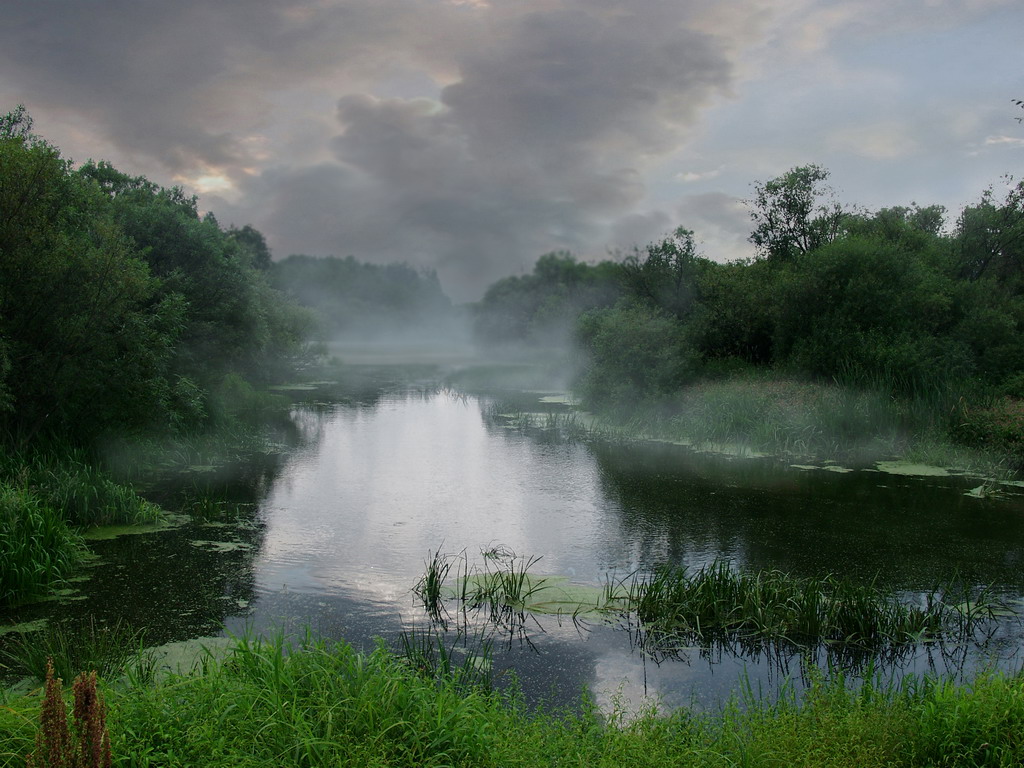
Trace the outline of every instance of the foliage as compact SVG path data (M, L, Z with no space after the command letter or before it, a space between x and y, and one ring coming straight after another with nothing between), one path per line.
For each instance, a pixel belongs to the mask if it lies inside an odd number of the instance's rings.
M577 339L584 357L575 386L585 405L624 418L648 415L658 399L657 420L679 425L707 421L693 416L696 398L683 392L697 379L745 376L753 370L771 370L812 383L834 383L863 392L862 398L893 398L898 424L885 418L877 444L892 443L898 432L944 430L953 438L1013 453L1020 434L975 434L989 422L975 418L968 429L961 418L966 409L978 414L996 396L1024 397L1024 252L1024 184L1009 181L1002 199L989 189L978 204L965 208L953 232L945 232L945 210L940 206L896 206L869 213L844 207L824 185L828 172L814 165L796 168L781 177L757 185L751 212L754 228L751 238L763 258L720 264L697 255L692 232L684 229L629 255L620 266L621 289L628 299L614 308L582 314L577 323ZM727 425L710 430L719 433L744 432ZM721 417L733 422L742 414L722 412ZM787 443L817 443L788 435Z
M754 226L750 239L762 257L776 261L785 261L798 255L811 252L835 239L840 233L846 213L843 208L835 199L834 192L823 183L829 178L829 172L816 164L794 168L780 177L754 184L755 195L751 203L751 216Z
M73 683L74 708L74 733L68 728L61 678L55 678L52 665L47 665L45 691L40 713L40 728L36 738L36 749L27 758L27 768L110 768L112 761L110 739L105 720L106 708L97 689L97 677L95 672L78 676Z
M619 266L609 261L593 265L578 261L568 252L555 252L540 256L531 274L503 278L489 287L483 298L473 309L475 337L482 343L523 343L546 347L557 347L568 344L576 318L585 311L611 306L621 294Z
M103 194L96 186L72 171L56 149L30 133L31 121L23 112L8 116L0 135L0 278L0 332L9 366L5 385L11 406L5 420L27 438L42 430L85 436L113 428L138 426L162 410L163 378L184 306L178 301L157 299L157 285L112 216Z
M577 332L578 342L585 358L576 387L584 403L596 407L607 407L626 402L635 402L675 392L695 376L697 367L696 353L689 341L685 329L676 318L656 308L624 300L610 309L594 311L581 317Z
M637 249L622 261L622 279L627 292L637 299L658 308L682 321L687 319L699 299L700 273L708 261L697 255L693 232L679 227L670 237L648 245L643 251Z
M399 332L417 334L452 332L457 316L449 298L445 295L435 272L418 270L406 264L378 265L360 262L350 256L344 259L333 257L320 258L303 255L292 255L272 265L270 273L274 285L302 305L315 311L320 325L318 332L326 340L342 335L365 337L382 336Z

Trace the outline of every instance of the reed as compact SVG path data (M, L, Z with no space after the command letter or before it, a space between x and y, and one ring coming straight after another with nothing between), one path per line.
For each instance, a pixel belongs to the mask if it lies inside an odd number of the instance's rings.
M433 553L426 562L426 568L424 574L414 587L413 591L420 599L431 617L439 620L443 614L443 599L446 582L453 563L451 556L441 553L440 549Z
M85 550L80 535L70 529L58 511L42 502L36 493L24 485L18 486L0 481L0 606L8 606L43 595L51 587L67 576L81 559Z
M51 624L41 631L22 635L13 642L8 650L3 652L10 666L43 681L50 666L60 679L70 680L87 671L94 671L107 680L117 678L138 660L143 659L144 631L134 628L120 620L111 625L98 624L92 616L87 622L79 625Z
M432 625L424 629L409 628L401 633L394 654L404 663L428 679L445 680L449 679L464 690L480 687L489 688L491 683L492 655L492 639L483 631L472 633L461 628L457 633L445 633Z
M819 578L797 578L778 571L738 572L721 560L693 572L677 567L661 567L647 577L636 576L629 587L629 601L642 625L655 636L681 643L737 642L758 645L781 643L804 647L818 645L864 651L878 651L893 647L914 645L924 640L967 640L1000 613L999 603L985 590L966 600L967 589L950 587L932 589L918 605L902 602L893 593L874 584L856 584L832 575Z

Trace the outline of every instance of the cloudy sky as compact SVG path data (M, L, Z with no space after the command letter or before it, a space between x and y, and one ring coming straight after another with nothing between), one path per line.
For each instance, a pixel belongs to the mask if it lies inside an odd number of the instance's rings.
M752 184L808 162L824 165L842 200L872 209L895 204L945 204L954 215L1007 173L1024 174L1024 128L1010 99L1024 97L1023 0L165 0L5 0L0 28L0 110L26 104L39 132L77 162L105 158L122 170L194 192L222 224L252 224L265 234L275 254L351 255L373 262L401 261L436 269L453 298L472 301L497 277L528 271L539 254L565 248L588 260L650 240L682 224L695 230L706 255L721 260L749 255L747 199Z

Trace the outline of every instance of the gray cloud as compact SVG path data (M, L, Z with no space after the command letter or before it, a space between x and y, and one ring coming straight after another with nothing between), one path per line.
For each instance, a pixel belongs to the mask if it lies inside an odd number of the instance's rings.
M253 223L279 253L349 254L379 262L397 259L436 268L453 295L470 299L495 277L528 268L541 252L568 247L584 257L602 257L610 247L643 243L682 223L696 230L716 257L735 255L745 246L746 220L733 203L753 181L802 161L832 165L837 183L848 177L839 164L856 154L850 173L877 181L908 159L923 163L935 156L936 129L922 129L919 101L937 90L915 85L950 55L979 45L950 46L962 28L967 41L985 40L982 55L1017 73L1020 47L1009 31L1022 14L1012 1L898 0L885 9L885 35L861 12L872 4L859 0L854 10L822 0L16 0L6 4L0 29L0 99L26 103L41 131L78 160L100 152L130 173L143 173L161 183L181 183L223 222ZM957 172L996 176L987 170L1011 145L984 145L997 130L966 127L957 134L960 145L981 147ZM943 84L974 89L975 60L948 72ZM701 156L701 166L724 169L682 187L676 176ZM947 114L965 113L942 88ZM936 11L918 25L923 7Z

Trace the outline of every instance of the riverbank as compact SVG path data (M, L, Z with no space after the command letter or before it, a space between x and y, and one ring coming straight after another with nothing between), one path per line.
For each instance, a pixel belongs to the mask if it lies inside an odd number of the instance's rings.
M622 706L605 713L585 701L573 712L527 708L514 690L498 692L459 674L422 674L382 647L363 655L344 645L311 640L291 652L279 641L240 640L222 662L208 656L193 672L148 682L101 681L115 765L206 766L595 766L1011 766L1024 760L1024 677L987 674L962 687L944 681L909 678L894 686L870 682L852 691L842 679L818 680L798 698L786 688L774 702L740 694L718 712L699 713L688 710L627 712ZM41 692L0 699L0 766L20 766L33 747Z
M881 460L927 465L992 479L1006 479L1021 467L1020 441L1024 435L1024 411L1016 401L998 400L971 407L958 398L896 398L881 392L798 380L774 374L749 374L741 377L701 380L670 396L601 409L584 423L598 433L674 442L700 450L749 456L775 456L793 461L836 462L852 467L868 467Z

